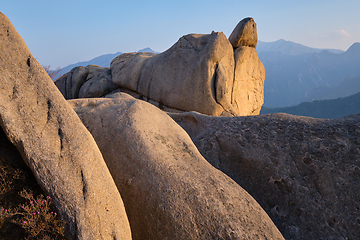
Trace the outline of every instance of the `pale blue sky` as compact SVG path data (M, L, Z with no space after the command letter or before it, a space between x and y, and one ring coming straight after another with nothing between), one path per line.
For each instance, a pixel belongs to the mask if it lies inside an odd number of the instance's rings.
M76 62L89 60L100 55L111 53L136 51L148 47L156 51L161 52L169 48L182 36L189 33L211 33L211 31L223 31L227 37L242 18L252 16L257 24L259 40L268 42L283 39L293 41L307 46L321 48L333 48L345 50L354 42L360 42L360 0L310 0L295 1L291 0L261 1L241 1L229 0L215 1L211 0L203 1L189 0L175 1L171 0L165 1L119 1L105 0L99 1L89 0L85 1L79 0L48 1L36 0L0 0L0 9L12 22L27 44L34 56L42 65L49 65L53 68L65 66Z

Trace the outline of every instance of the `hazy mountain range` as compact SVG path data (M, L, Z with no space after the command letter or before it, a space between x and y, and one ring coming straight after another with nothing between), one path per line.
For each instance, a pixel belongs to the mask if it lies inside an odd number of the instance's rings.
M281 107L297 105L302 102L320 99L328 99L334 97L345 97L360 91L360 84L351 85L350 82L357 82L360 76L360 43L355 43L346 51L326 49L319 49L311 48L295 43L282 40L270 43L266 43L260 42L257 49L259 57L265 67L266 75L264 90L265 100L264 107Z
M259 41L257 47L258 56L265 66L266 74L264 92L265 96L264 107L268 108L292 106L305 102L310 102L314 100L339 98L348 96L360 92L360 43L355 43L346 51L334 49L324 49L312 48L296 43L289 41L281 40L273 42L265 42ZM69 71L76 66L86 66L92 64L98 65L104 67L109 67L112 60L123 52L103 55L90 60L69 65L61 70L58 75L59 76ZM154 52L151 48L146 48L137 52Z
M313 48L309 47L296 43L292 42L281 39L274 42L266 42L258 41L257 48L257 52L277 52L281 53L285 55L294 55L292 56L299 55L309 53L319 53L325 50L326 50L333 53L341 53L345 52L343 50L331 49L325 49Z

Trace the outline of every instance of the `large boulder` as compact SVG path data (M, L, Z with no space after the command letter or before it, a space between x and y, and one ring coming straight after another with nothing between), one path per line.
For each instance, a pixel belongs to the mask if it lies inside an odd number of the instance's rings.
M245 18L239 22L232 32L229 37L229 40L234 49L239 48L237 47L245 46L249 47L256 48L257 43L258 39L257 32L256 24L253 18Z
M143 52L139 52L137 53L125 53L120 55L113 60L111 64L112 81L116 84L121 86L129 90L137 91L139 82L140 74L145 62L151 57L155 56L155 53Z
M251 194L266 211L282 233L285 239L360 239L360 217L359 213L360 205L360 115L355 115L336 120L325 120L281 114L265 115L246 117L222 118L211 117L194 113L170 114L188 133L201 153L211 164L225 173Z
M248 18L241 21L230 36L231 44L222 32L207 34L190 34L182 37L168 50L158 55L147 53L131 53L120 55L111 62L112 81L122 87L126 88L158 103L157 105L164 106L182 111L194 111L213 116L231 116L258 115L264 100L263 92L265 76L265 70L257 55L255 47L257 42L256 24L252 18Z
M205 114L218 116L224 114L236 115L231 100L231 95L233 86L234 66L234 56L232 47L224 34L214 32L211 34L190 34L182 37L168 50L160 54L151 57L142 53L121 55L113 60L110 67L112 72L112 81L121 86L137 92L142 95L169 107L186 111L190 111L194 110ZM129 74L134 76L129 78Z
M95 65L90 65L86 67L80 66L74 68L69 72L65 74L61 77L55 81L55 84L66 99L85 98L89 98L100 97L119 88L119 86L113 83L111 79L111 73L110 68L105 68Z
M204 114L216 116L233 116L258 115L264 100L263 92L265 76L265 70L259 59L255 49L257 40L256 24L252 18L248 18L241 21L230 36L233 46L222 32L213 32L209 34L191 34L183 36L168 50L160 54L143 52L137 53L126 53L117 57L111 62L110 69L92 66L75 68L69 73L58 79L55 83L66 99L71 99L93 97L102 97L114 90L123 89L134 96L152 103L162 109L174 112L196 111Z
M39 184L51 197L63 219L67 222L67 239L131 239L131 232L121 197L94 140L75 113L68 104L45 71L31 54L26 45L7 17L0 12L0 124L7 137L18 150L36 178Z
M132 231L133 239L258 239L283 239L280 233L270 219L253 198L236 183L220 171L211 166L200 154L185 131L163 112L150 104L136 99L125 93L119 93L117 98L79 99L69 101L86 126L95 138L111 173L123 198Z

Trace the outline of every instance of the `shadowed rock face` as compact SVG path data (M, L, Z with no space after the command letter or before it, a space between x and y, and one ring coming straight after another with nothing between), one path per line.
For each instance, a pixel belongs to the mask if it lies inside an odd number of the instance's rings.
M69 101L84 123L96 140L124 201L134 239L254 239L284 239L266 214L251 196L232 180L209 164L200 154L185 131L163 112L150 104L143 101L137 100L127 94L121 93L114 99L78 99Z
M129 225L122 200L97 146L91 135L65 100L45 71L33 57L22 39L6 16L0 13L0 124L7 137L18 150L22 157L33 173L39 184L52 198L61 216L67 223L67 238L72 239L132 239Z
M325 120L281 114L265 115L246 117L220 118L210 117L194 113L170 114L188 133L201 153L211 164L225 173L233 179L253 196L266 211L282 233L285 239L357 239L360 235L360 140L360 115L355 115L336 120Z
M56 80L55 84L66 99L87 98L101 97L119 88L119 86L113 83L111 79L111 72L109 68L105 68L94 65L90 65L86 67L80 66L74 68L68 73Z

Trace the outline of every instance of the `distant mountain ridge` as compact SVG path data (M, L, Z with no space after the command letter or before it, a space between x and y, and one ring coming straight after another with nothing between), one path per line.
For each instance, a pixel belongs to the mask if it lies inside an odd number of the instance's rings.
M358 77L345 77L336 87L332 88L325 86L321 86L317 88L314 88L307 93L307 95L306 95L308 99L319 99L317 100L323 99L321 100L330 99L334 99L342 97L346 97L357 93L360 92L360 76L356 76Z
M274 42L266 42L258 41L257 48L256 48L258 53L261 52L277 52L281 53L285 55L299 55L309 53L319 53L323 51L328 51L332 53L341 53L345 52L343 50L333 49L327 49L313 48L302 45L298 43L292 42L281 39Z
M88 61L84 61L73 64L71 64L61 69L55 78L56 79L61 76L68 72L75 67L80 66L97 65L103 67L110 67L110 64L113 59L118 56L124 53L121 52L118 52L114 54L107 54L96 57ZM145 48L138 51L136 52L147 52L158 53L149 48Z
M278 41L274 43L274 51L268 46L263 46L259 45L258 55L265 67L266 78L265 79L264 93L265 97L264 104L265 107L280 107L293 106L306 101L311 101L315 99L322 99L324 94L318 94L322 92L327 94L336 90L346 78L355 78L360 76L360 43L354 43L347 51L338 53L338 50L318 50L285 41ZM355 93L352 91L336 96L339 97L344 97Z
M304 102L298 105L289 107L277 108L270 108L262 107L260 114L277 113L286 113L294 115L305 116L317 118L334 119L344 117L349 115L356 114L360 113L360 92L353 95L347 97L335 99L327 100L318 100L311 102Z

